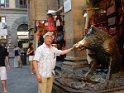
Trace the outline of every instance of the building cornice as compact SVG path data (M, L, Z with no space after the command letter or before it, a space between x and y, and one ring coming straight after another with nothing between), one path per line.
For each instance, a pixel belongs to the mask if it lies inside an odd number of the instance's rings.
M25 8L0 8L0 10L7 11L5 10L14 11L27 11L29 9Z
M27 14L28 10L29 9L23 8L25 9L19 8L0 8L0 14Z

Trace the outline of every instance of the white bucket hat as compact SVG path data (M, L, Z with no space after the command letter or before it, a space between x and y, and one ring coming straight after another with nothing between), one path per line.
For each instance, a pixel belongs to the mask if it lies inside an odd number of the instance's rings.
M43 35L43 38L47 37L45 36L49 36L53 37L54 40L54 33L52 32L47 32L47 33Z

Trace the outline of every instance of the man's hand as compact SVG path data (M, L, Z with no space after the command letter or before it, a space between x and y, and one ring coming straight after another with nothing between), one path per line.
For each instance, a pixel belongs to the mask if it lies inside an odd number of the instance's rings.
M79 43L77 43L73 45L73 48L77 48L78 44Z
M36 78L38 82L42 82L42 78L40 74L38 74L37 73Z

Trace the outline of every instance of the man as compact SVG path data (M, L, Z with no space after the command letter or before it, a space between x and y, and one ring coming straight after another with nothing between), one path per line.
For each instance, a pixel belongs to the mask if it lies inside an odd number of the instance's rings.
M6 66L7 64L7 69L10 69L9 56L7 50L7 49L0 45L0 76L2 84L2 85L4 92L5 93L9 93L7 92L6 83L7 77Z
M58 48L53 47L52 44L54 37L52 32L48 32L43 36L44 38L44 43L36 49L35 56L34 55L34 60L33 62L36 73L36 77L38 82L39 89L39 93L51 93L52 89L53 82L54 78L54 70L56 62L56 56L63 55L69 52L73 49L73 47L69 49L65 50L62 51L57 49Z

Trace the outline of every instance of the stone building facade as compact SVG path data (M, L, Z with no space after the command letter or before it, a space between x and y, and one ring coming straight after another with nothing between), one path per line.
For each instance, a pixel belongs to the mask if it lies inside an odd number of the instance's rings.
M28 25L27 10L27 0L0 0L0 16L4 16L6 21L8 33L8 44L10 45L10 49L13 49L14 45L17 45L18 43L18 39L17 34L18 30L20 31L24 31L24 32L28 30Z

